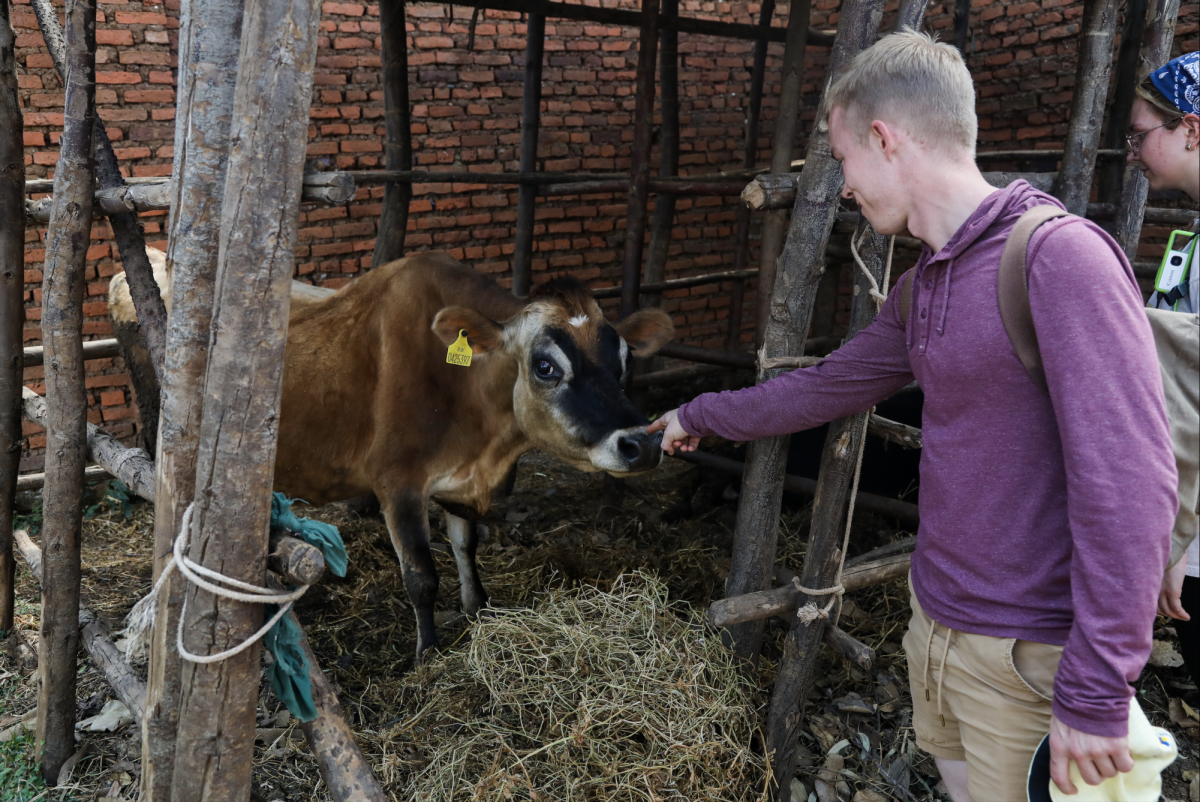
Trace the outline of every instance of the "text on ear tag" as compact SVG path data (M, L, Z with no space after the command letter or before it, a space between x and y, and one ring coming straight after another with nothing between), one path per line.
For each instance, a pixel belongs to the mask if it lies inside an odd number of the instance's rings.
M460 329L458 339L448 347L446 359L447 363L466 367L471 365L472 350L467 340L467 331Z

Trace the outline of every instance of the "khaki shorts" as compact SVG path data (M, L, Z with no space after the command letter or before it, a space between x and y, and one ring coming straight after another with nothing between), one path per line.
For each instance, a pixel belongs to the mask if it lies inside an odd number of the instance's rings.
M913 725L919 747L938 758L967 761L969 794L975 802L1027 802L1027 773L1033 754L1050 727L1053 680L1064 647L1007 638L1003 639L951 630L931 620L922 609L910 586L912 617L903 645L908 661L914 711Z

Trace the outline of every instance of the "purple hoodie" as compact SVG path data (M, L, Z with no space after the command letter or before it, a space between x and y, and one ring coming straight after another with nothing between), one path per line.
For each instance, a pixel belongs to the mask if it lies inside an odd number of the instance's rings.
M1169 553L1175 511L1177 478L1154 341L1130 265L1111 238L1091 222L1074 216L1041 225L1028 250L1030 299L1050 392L1047 398L1029 379L1004 330L996 302L999 258L1010 229L1024 210L1056 200L1020 180L988 197L936 255L926 248L914 270L911 313L906 330L900 319L898 292L893 292L872 324L819 364L741 391L702 395L680 408L679 421L689 433L743 441L798 431L867 409L916 379L925 392L919 535L911 569L913 588L926 613L945 626L970 633L1066 645L1055 682L1053 712L1062 722L1083 732L1115 738L1126 734L1130 687L1148 659L1158 592Z

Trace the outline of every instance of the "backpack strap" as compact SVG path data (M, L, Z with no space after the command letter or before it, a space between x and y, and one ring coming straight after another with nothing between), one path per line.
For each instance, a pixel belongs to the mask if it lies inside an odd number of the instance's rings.
M912 291L913 273L916 271L909 271L901 278L900 311L899 309L902 325L906 330L911 308L912 298Z
M1034 207L1021 216L1011 231L1002 253L998 276L998 299L1000 315L1007 334L1029 376L1043 393L1049 393L1030 304L1027 271L1027 250L1032 235L1039 226L1047 221L1069 215L1066 211L1052 205L1047 204Z

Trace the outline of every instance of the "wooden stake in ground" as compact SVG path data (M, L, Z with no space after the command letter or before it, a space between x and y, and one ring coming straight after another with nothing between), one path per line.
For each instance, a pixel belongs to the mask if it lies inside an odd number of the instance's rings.
M1124 169L1120 201L1118 205L1114 227L1114 236L1131 262L1136 258L1148 191L1148 180L1135 163L1127 163ZM1148 74L1150 70L1160 67L1168 60L1173 41L1179 8L1179 0L1151 0L1149 15L1145 27L1141 51L1139 74Z
M831 422L823 451L807 550L800 580L802 586L812 589L828 588L837 584L851 487L869 411ZM773 766L782 802L786 802L795 763L800 726L803 720L802 705L812 681L819 647L824 637L825 625L836 622L819 619L807 624L793 615L773 690L767 725L767 751L774 751ZM853 336L873 320L877 312L875 300L869 295L871 284L859 269L855 270L856 289L852 303L849 336ZM863 260L878 286L883 286L885 239L868 229L868 244ZM801 601L801 605L810 601L823 608L830 597L810 596Z
M14 502L21 449L22 332L24 317L24 189L23 118L20 106L16 73L15 34L11 26L9 0L0 0L0 632L8 633L14 626L15 564L12 537Z
M158 416L159 375L163 366L165 346L166 311L145 252L145 241L135 213L109 215L115 241L126 273L131 295L140 322L145 351L135 348L126 350L126 362L133 382L143 426L143 440L148 450L153 450L156 440L155 430ZM45 42L61 79L66 80L63 34L52 0L31 0ZM94 123L95 172L101 190L125 186L116 157L102 122L97 119Z
M659 178L678 175L679 157L678 35L678 31L665 29L660 32L659 58L661 109ZM676 194L659 192L656 196L643 284L663 282L672 235L676 204ZM661 9L664 18L678 17L678 0L662 0ZM644 306L657 307L661 304L661 292L645 292L642 299Z
M64 125L56 171L53 211L46 240L41 331L45 350L45 380L47 389L46 462L42 534L44 547L41 626L39 644L38 717L37 740L41 750L41 774L48 784L56 784L61 766L75 752L74 733L76 706L76 661L79 644L80 544L85 463L87 454L86 407L82 345L82 309L87 248L90 240L95 166L93 158L96 0L69 0L66 9L65 73L68 77L64 106Z
M795 144L802 105L801 99L811 0L796 0L790 8L781 78L779 101L772 148L771 173L784 174L791 171L792 152ZM761 239L755 343L758 347L762 345L771 311L778 259L782 250L788 219L787 211L770 212L764 220Z
M1116 32L1118 0L1088 0L1084 5L1074 89L1070 113L1070 121L1056 193L1069 212L1081 216L1086 214L1095 169L1113 56L1113 45Z
M387 170L407 171L412 169L412 154L405 3L401 0L381 4L380 8L386 136L385 149L385 166ZM386 184L381 216L378 227L372 265L378 266L400 258L403 254L412 189L411 181L397 181Z
M780 257L761 354L771 357L801 356L811 317L816 293L824 268L824 255L837 210L842 181L841 166L831 157L825 115L818 117L800 177L788 237ZM774 563L788 436L759 439L750 444L735 530L731 568L725 595L735 596L767 589ZM882 14L882 0L848 0L843 6L831 57L827 85L847 67L854 56L874 42ZM762 621L753 621L728 629L738 655L757 660L763 629ZM784 369L758 369L759 384L777 376Z
M167 329L167 353L164 365L155 484L154 579L162 574L185 510L194 497L203 386L216 277L218 248L243 10L242 0L184 0L180 12L178 96L167 259L173 266L172 310ZM180 661L174 643L183 593L179 577L172 578L161 593L150 645L146 712L142 735L142 790L144 802L164 802L171 797L180 688Z
M265 576L271 495L288 312L320 12L315 0L248 0L245 9L230 139L239 143L230 153L224 194L212 341L206 367L190 556L199 563L232 578L262 586ZM183 663L172 800L246 800L249 795L259 677L260 642L234 656L212 664ZM261 606L223 599L189 584L185 592L183 643L189 652L207 656L236 646L256 632L264 619Z

